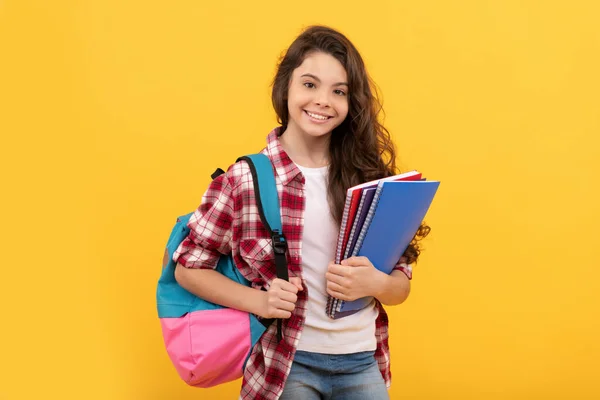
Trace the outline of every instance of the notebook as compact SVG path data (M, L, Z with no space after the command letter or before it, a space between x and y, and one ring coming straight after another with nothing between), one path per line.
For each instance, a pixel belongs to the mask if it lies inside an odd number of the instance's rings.
M421 174L417 171L411 171L409 172L371 181L351 187L347 191L345 204L342 218L336 251L336 257L335 262L339 264L341 262L347 243L358 207L361 199L362 191L365 188L377 186L378 182L383 181L408 179L417 180L421 178Z
M421 179L421 173L414 170L405 173L367 182L352 187L347 190L345 203L336 250L335 263L339 264L344 257L356 215L361 200L363 188L376 188L379 181L398 180L410 179L415 180ZM329 315L334 299L330 295L326 307L326 311Z
M378 185L361 229L351 254L352 256L367 256L376 268L388 274L392 271L395 265L410 243L428 211L439 186L439 181L380 181ZM334 299L328 310L328 315L333 318L340 318L352 314L366 306L374 299L364 298L349 302Z
M346 248L344 254L343 259L346 259L350 257L357 241L360 231L363 225L369 210L371 204L375 194L377 187L370 187L362 190L361 198L350 234Z

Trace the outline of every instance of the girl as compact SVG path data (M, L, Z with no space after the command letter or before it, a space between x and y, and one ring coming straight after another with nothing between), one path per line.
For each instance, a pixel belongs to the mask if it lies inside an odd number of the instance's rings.
M189 222L190 234L174 255L177 282L188 291L215 303L256 314L260 317L284 319L282 341L277 341L276 324L272 324L254 348L245 368L241 394L243 400L268 399L387 399L391 376L388 340L388 319L382 304L393 305L403 303L410 291L411 266L419 255L418 241L430 231L424 224L390 276L379 272L366 257L352 257L337 265L333 261L347 187L397 173L393 146L388 132L377 120L380 107L358 51L344 35L327 27L315 26L307 29L294 41L280 63L273 83L272 100L280 125L267 136L267 146L263 151L273 164L280 201L283 229L288 245L289 283L276 278L271 238L261 224L256 206L249 167L243 162L232 165L227 172L214 180L203 197L201 205ZM376 300L356 314L336 320L330 319L325 312L328 294L344 301L372 295ZM237 267L252 284L251 288L240 285L214 271L220 254L233 253Z

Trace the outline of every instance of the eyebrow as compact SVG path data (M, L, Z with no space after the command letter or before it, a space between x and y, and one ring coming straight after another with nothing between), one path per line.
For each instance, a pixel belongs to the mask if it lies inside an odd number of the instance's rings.
M301 77L309 77L319 82L321 82L321 80L316 76L312 74L308 73L301 75ZM344 85L348 87L349 87L348 83L346 82L338 82L333 85L334 86L340 86Z

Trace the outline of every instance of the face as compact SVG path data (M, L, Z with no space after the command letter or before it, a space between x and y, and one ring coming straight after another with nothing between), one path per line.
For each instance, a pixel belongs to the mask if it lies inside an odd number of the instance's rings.
M288 93L288 106L289 116L288 129L292 129L298 133L314 137L322 137L327 135L344 121L348 113L348 87L347 74L341 63L331 55L320 52L316 52L307 56L301 65L293 71Z

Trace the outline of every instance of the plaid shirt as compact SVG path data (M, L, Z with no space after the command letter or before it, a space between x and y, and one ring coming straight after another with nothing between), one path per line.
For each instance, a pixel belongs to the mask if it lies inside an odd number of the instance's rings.
M203 198L200 207L189 220L190 234L182 243L174 255L174 260L189 268L215 268L221 254L232 253L237 267L255 289L267 289L276 277L273 250L270 237L261 222L256 203L250 170L246 162L238 162L230 167L227 172L213 180ZM295 309L290 318L283 320L283 341L276 342L276 324L272 324L257 343L246 365L240 397L245 400L267 400L278 399L281 394L290 370L305 320L308 291L304 285L304 290L299 292ZM276 171L276 182L280 203L283 233L288 243L288 267L290 276L302 277L301 241L303 228L304 198L304 176L281 147L278 138L280 129L276 128L268 135L266 148L262 150L270 159ZM382 375L388 388L391 382L390 357L388 342L388 317L382 305L377 301L379 313L376 323L376 334L377 346L375 357ZM397 265L395 269L400 269L411 279L411 269Z

